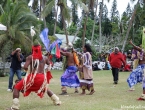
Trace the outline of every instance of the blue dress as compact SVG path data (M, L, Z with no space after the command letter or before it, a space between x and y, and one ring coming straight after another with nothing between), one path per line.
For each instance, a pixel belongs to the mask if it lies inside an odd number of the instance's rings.
M75 66L68 66L67 68L61 77L61 86L74 87L79 87L80 86L80 82L76 73L77 71L77 67Z

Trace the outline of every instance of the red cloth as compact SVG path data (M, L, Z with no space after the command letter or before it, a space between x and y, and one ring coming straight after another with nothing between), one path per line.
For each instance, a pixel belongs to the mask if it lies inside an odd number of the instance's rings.
M60 58L60 47L59 49L58 44L56 44L56 57L59 58Z
M126 62L126 60L127 56L124 54L123 53L123 57Z
M32 46L32 53L33 59L37 59L42 60L42 57L41 46L39 45L35 46Z
M123 54L120 52L119 51L116 55L113 51L113 54L112 52L109 58L109 60L111 67L116 68L120 68L123 62L124 66L126 63L123 57Z
M130 64L128 64L124 67L124 71L131 71L131 67Z
M23 92L24 97L27 96L32 92L36 92L37 93L43 83L44 79L44 74L42 73L37 73L35 79L34 77L34 82L29 88L28 87L24 93ZM24 89L24 80L23 78L20 82L15 85L15 89L20 90L18 91L23 91ZM40 94L36 94L39 96L41 97L39 98L42 98L45 92L45 89L41 91ZM31 75L34 76L32 75L34 74L29 74L27 78L27 79L26 83L30 82L30 79Z
M49 84L50 79L52 79L53 78L51 72L49 70L46 75L47 79L47 83Z
M53 56L50 54L49 57L50 63L53 67L53 61L52 60Z

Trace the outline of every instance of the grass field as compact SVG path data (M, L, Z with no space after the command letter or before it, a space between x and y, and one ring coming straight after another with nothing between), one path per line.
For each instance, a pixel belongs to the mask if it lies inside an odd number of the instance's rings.
M137 84L135 87L136 91L130 92L128 90L128 86L126 80L130 73L131 72L120 72L119 75L119 82L117 86L113 88L113 84L111 71L101 70L103 71L95 71L94 74L94 84L95 90L96 92L92 95L84 95L82 96L78 94L80 93L74 93L74 89L72 88L68 88L68 90L69 96L62 96L57 94L61 93L60 78L61 75L63 71L58 71L54 70L53 72L52 70L53 78L51 81L49 86L53 92L57 95L58 95L62 103L60 106L54 106L50 98L45 94L44 98L40 99L41 98L37 97L35 93L31 93L29 96L24 98L21 93L20 98L20 106L21 104L20 110L135 110L132 108L135 108L141 110L145 110L145 102L143 101L137 101L136 99L141 95L142 91L142 84ZM11 92L7 92L8 80L8 76L6 77L0 77L0 110L4 110L12 105L12 94ZM13 78L16 79L16 76ZM80 89L79 92L81 92Z

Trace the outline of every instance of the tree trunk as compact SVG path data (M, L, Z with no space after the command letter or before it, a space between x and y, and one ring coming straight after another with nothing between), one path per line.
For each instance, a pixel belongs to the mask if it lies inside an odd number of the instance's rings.
M77 26L77 31L76 32L73 40L72 43L73 44L78 33L80 28L81 28L81 26L84 16L84 14L83 14L80 21L79 26Z
M56 32L56 30L57 18L58 11L58 7L57 5L57 10L55 12L55 21L53 34L54 36Z
M42 1L40 0L40 5L39 9L40 8L39 18L41 21L41 17L42 7Z
M129 34L132 24L133 21L136 13L136 9L135 7L133 14L132 12L132 16L130 20L127 32L124 42L122 47L122 51L123 53L126 43L126 42L128 38Z
M84 26L84 30L83 28L84 32L83 30L82 42L82 49L84 47L85 43L85 37L86 31L86 27L88 16L88 14L86 14L86 16Z
M46 21L45 17L43 17L44 26L46 29ZM46 4L46 0L43 0L43 10Z
M69 42L68 36L68 33L67 33L65 20L62 12L63 10L63 5L60 5L61 15L63 23L63 26L66 37L66 42L67 46ZM58 0L58 4L59 3L61 2Z
M101 24L102 15L103 5L104 0L102 0L101 8L100 13L99 26L99 51L101 54L102 48L102 42L101 44L102 41L102 37L101 39L102 35Z
M94 33L96 20L97 14L98 2L98 0L96 0L96 9L94 19L93 29L92 33L91 42L91 46L93 43Z
M84 48L85 42L85 40L86 28L88 16L89 11L88 13L87 11L85 20L84 25L84 29L82 39L82 48ZM89 2L88 9L90 12L90 8L91 0ZM85 2L85 4L86 4L86 3Z

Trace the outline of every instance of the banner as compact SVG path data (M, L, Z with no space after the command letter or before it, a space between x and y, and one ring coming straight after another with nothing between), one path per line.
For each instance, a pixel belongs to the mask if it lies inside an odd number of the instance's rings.
M40 36L41 40L43 43L47 51L49 51L49 46L50 40L48 38L48 30L49 32L48 28L46 28L41 32Z

